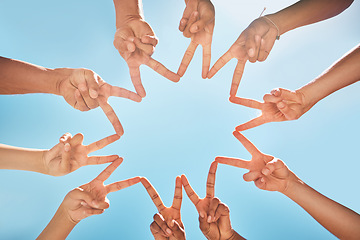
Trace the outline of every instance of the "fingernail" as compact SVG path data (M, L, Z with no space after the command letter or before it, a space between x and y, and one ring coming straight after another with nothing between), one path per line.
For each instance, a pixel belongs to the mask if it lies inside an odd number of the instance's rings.
M282 102L280 102L277 104L278 108L284 108L285 106L286 105Z
M93 206L97 208L98 208L98 203L94 200L93 199L92 204Z
M254 55L254 49L250 48L252 49L249 49L248 53L249 57L253 57Z
M185 20L183 18L180 22L181 25L184 25L185 24Z
M87 205L86 202L82 201L80 204L83 206L86 206Z
M263 183L266 181L264 180L266 179L262 178L259 180Z
M205 217L203 212L200 212L201 219L202 218L204 218Z
M175 220L172 220L170 224L170 225L172 228L175 224Z
M93 90L95 89L90 89L89 91L90 97L94 99L98 97L98 95L97 91Z
M71 147L69 143L66 143L64 147L64 149L66 152L70 151Z
M268 175L269 173L269 169L263 169L262 172L264 175Z
M211 216L208 216L207 221L209 223L211 223Z
M168 228L167 227L166 231L168 234L172 234L172 231Z

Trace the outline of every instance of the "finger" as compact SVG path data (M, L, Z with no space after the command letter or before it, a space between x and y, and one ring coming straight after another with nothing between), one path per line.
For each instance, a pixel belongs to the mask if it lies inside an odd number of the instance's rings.
M177 176L176 178L175 189L173 201L172 206L175 209L180 211L182 202L182 186L181 177Z
M199 196L195 193L193 189L189 183L185 175L183 175L181 176L182 184L184 187L186 193L189 198L194 205L197 206L197 205L200 200Z
M62 135L59 140L60 143L65 143L69 141L70 139L71 141L72 135L70 133L66 133Z
M264 177L260 177L254 181L255 186L259 188L260 189L266 189L266 181Z
M190 29L194 22L195 23L197 21L199 14L197 11L193 11L195 12L192 12L185 28L183 32L183 35L188 38L192 37L193 33L190 32Z
M173 227L170 227L172 231L174 236L175 236L175 239L184 239L184 232L181 227L179 223L177 221L173 220L172 219L173 223Z
M210 202L210 206L209 206L207 222L210 223L214 221L215 217L215 212L220 202L221 201L217 198L212 198Z
M60 166L61 172L66 173L72 172L71 171L71 167L70 163L71 157L71 146L69 142L68 142L64 145L62 153L61 158Z
M167 240L168 238L166 234L155 221L153 221L150 226L151 233L153 234L155 240Z
M141 82L140 71L139 67L129 67L129 69L131 80L137 93L143 98L146 96L146 93L144 88Z
M237 131L244 131L261 125L267 123L264 119L263 116L258 116L260 117L257 117L247 122L237 126L235 129Z
M261 43L261 45L258 58L259 61L265 61L269 55L272 49L275 42L277 33L275 32L269 32L262 38Z
M230 96L235 96L237 92L242 76L244 71L246 60L239 60L235 69L233 76L231 88L230 92Z
M146 54L150 56L152 55L155 49L155 47L154 46L150 44L146 44L142 43L141 39L138 38L134 38L134 42L135 46Z
M141 37L141 42L145 44L150 44L155 47L158 43L158 39L154 36L146 35Z
M215 183L216 173L218 162L214 161L213 161L210 166L207 180L206 187L206 197L208 198L212 198L214 197L215 187Z
M117 155L110 155L108 156L94 156L88 157L86 164L87 165L96 165L108 163L112 162L119 158L119 156Z
M262 103L258 101L251 99L242 98L234 96L230 96L229 101L233 103L242 105L248 107L261 110L262 108Z
M104 209L97 209L89 208L85 208L84 211L86 217L88 217L92 215L98 215L103 213L104 211Z
M265 94L263 97L264 102L273 103L277 103L281 101L282 99L281 97L277 97L271 94Z
M249 58L249 61L253 63L256 62L257 58L259 54L259 52L261 41L261 37L258 35L252 35L251 37L246 40L245 45L247 49L247 53Z
M120 181L107 185L106 188L108 193L118 191L131 186L140 182L140 177L134 177L129 179L121 181Z
M116 169L123 161L123 159L122 158L118 158L118 159L114 161L99 174L94 180L96 180L102 182L103 182L108 179L111 175Z
M232 166L245 169L249 169L249 161L242 160L242 159L235 158L223 157L216 157L215 160L216 162Z
M147 179L143 177L141 177L141 182L147 191L152 200L160 213L161 213L162 210L165 209L165 206L162 201L161 198L155 189Z
M115 86L111 86L111 90L110 96L120 97L129 99L136 102L141 102L142 99L141 96L136 93L133 92L123 88Z
M86 105L86 104L79 90L80 89L76 89L74 94L75 96L75 98L76 102L75 100L74 108L79 110L82 111L87 111L91 109Z
M121 136L125 133L124 132L123 128L115 112L111 106L107 102L105 97L101 96L99 96L98 101L101 108L113 126L114 129L116 133L120 136Z
M205 29L205 26L214 19L214 17L213 15L209 15L205 17L202 17L191 25L190 28L190 32L192 33L196 33Z
M272 161L268 162L264 168L262 170L262 174L266 175L264 176L268 176L270 175L275 171L284 167L285 165L282 161L277 158L274 158Z
M215 212L214 219L212 219L214 223L215 222L222 216L229 216L229 209L227 205L223 203L220 202Z
M257 180L258 179L262 176L260 172L256 171L251 171L243 175L243 179L248 182Z
M247 150L251 155L254 155L262 153L256 148L254 144L253 144L245 137L241 133L234 131L233 134L242 144Z
M76 134L71 140L70 143L71 145L75 145L82 144L83 142L84 137L82 133L80 133Z
M85 202L88 206L95 208L99 208L99 206L94 195L89 192L84 191L81 187L77 188L76 188L67 194L73 200L81 200Z
M233 57L229 49L228 51L217 60L210 70L207 76L209 79L213 77L224 65L230 61Z
M279 97L283 99L284 100L297 102L297 97L296 92L281 88L279 88L271 91L271 94L277 97Z
M172 233L171 229L169 228L164 219L162 215L158 213L154 215L153 218L156 223L160 228L162 232L163 233L167 236L170 236Z
M115 134L110 136L109 136L88 145L87 148L88 153L90 153L98 150L103 148L108 145L116 141L120 138L119 135Z
M88 108L91 109L96 108L98 105L97 101L94 99L90 97L89 91L90 91L88 87L86 82L83 82L78 84L78 89L80 92L81 96L85 103ZM96 97L97 95L97 90L96 92ZM95 91L94 89L93 91ZM93 92L92 94L94 94Z
M198 45L192 41L191 40L190 44L185 53L182 60L177 73L180 77L182 77L186 71L192 59L196 49Z
M290 120L294 120L298 119L298 113L294 110L289 107L288 104L287 105L284 101L280 101L282 102L277 103L277 107L286 118L286 119Z
M178 82L180 80L180 76L169 70L163 65L159 62L153 59L153 58L149 58L151 59L145 64L161 75L170 80L174 82Z
M209 71L211 60L211 44L203 46L203 59L202 74L202 78L204 79L206 78Z
M93 99L94 99L98 97L99 85L98 79L100 78L101 79L99 75L94 72L86 69L84 72L84 75L87 86L89 89L89 96ZM96 100L93 104L97 104Z
M181 20L180 19L179 29L182 33L185 29L185 27L186 27L189 20L191 14L193 10L192 11L193 7L192 9L193 6L191 5L187 5L185 9Z

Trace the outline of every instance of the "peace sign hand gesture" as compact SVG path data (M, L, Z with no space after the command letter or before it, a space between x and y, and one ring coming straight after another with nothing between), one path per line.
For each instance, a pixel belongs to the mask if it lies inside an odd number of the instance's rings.
M174 240L180 240L185 239L185 233L184 226L181 220L181 214L180 212L182 200L182 189L181 178L176 176L175 190L173 202L171 207L166 207L163 203L160 196L155 189L147 179L143 177L141 178L141 182L147 191L152 200L160 213L154 214L154 220L150 226L151 231L153 235L156 240L167 240L165 239Z
M244 239L239 235L232 229L231 225L229 212L229 208L217 198L214 197L215 177L218 163L214 161L211 165L209 171L206 187L206 197L201 199L199 197L195 192L189 183L185 175L181 176L182 183L187 194L189 198L196 208L199 213L199 220L200 228L205 237L210 240L237 239Z
M79 133L72 137L70 133L66 133L60 138L59 143L49 150L44 153L43 158L45 173L49 175L56 176L60 176L65 175L74 171L83 166L90 165L104 164L105 163L112 162L118 158L118 155L102 156L92 156L88 157L88 154L103 148L121 138L117 134L112 135L88 145L83 145L83 135Z
M117 49L128 65L131 79L137 93L143 98L147 95L141 81L139 65L145 64L164 77L174 82L178 82L181 79L178 75L169 70L162 64L151 57L154 51L158 41L152 29L148 23L139 17L140 18L131 18L125 21L123 21L121 27L119 25L115 34L114 43L115 48Z
M192 59L196 49L200 43L201 46L202 44L203 52L202 77L205 79L209 71L210 64L211 60L211 46L213 33L215 22L215 10L213 5L210 0L190 0L186 2L186 7L184 11L183 16L180 22L179 29L183 34L186 38L191 38L190 44L185 53L177 73L181 78L186 71Z

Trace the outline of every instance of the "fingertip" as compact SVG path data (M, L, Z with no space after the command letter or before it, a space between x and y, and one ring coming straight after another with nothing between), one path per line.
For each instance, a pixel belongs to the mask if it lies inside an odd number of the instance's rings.
M68 143L67 142L64 146L64 150L65 152L69 152L71 149L71 145Z
M285 103L281 101L282 102L277 103L277 107L280 109L286 108L285 107Z
M268 175L270 171L268 170L270 169L265 168L262 170L262 174L267 175Z
M271 94L277 97L280 96L280 89L278 88L274 89L271 91Z
M238 132L237 133L241 131L242 131L242 129L241 125L237 126L235 129L236 131L234 132ZM234 133L234 135L235 135L235 134Z
M94 99L96 99L98 96L98 92L96 90L92 89L90 89L89 92L90 97Z
M235 98L235 96L231 96L230 95L229 100L231 103L235 103L236 96Z
M253 48L250 48L248 51L248 55L250 58L254 57L255 51Z
M199 31L199 27L197 25L193 25L192 27L191 25L190 31L191 33L195 33Z

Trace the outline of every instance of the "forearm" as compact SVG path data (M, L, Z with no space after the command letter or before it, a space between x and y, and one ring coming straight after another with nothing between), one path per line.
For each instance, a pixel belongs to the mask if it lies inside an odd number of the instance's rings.
M114 2L116 17L116 28L118 28L125 22L134 18L144 19L143 11L142 6L142 0L113 0Z
M306 104L313 105L322 99L334 92L342 88L352 84L360 80L360 45L358 45L343 57L339 60L333 64L333 65L317 78L301 88L297 90L302 93L306 101Z
M342 12L352 4L353 0L301 0L296 3L274 14L267 15L278 27L280 31L280 35L286 32L299 27L315 23L335 16Z
M46 68L21 61L0 57L0 94L13 94L36 93L47 93L58 94L58 88L57 84L61 77L58 71Z
M25 148L16 147L0 144L0 169L6 169L23 170L37 172L41 173L45 173L44 161L43 160L43 155L46 150L29 149Z
M39 240L44 239L64 240L70 233L77 223L71 220L64 209L63 208L61 204L59 208L57 211L54 216L46 227L38 237L37 239Z
M341 239L360 239L360 215L340 204L326 197L313 189L304 183L300 180L297 181L291 181L288 186L288 187L284 192L284 194L302 207L306 211L317 221L324 227L333 234L337 237Z

